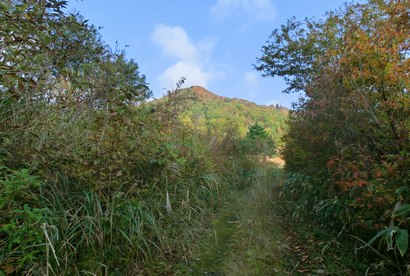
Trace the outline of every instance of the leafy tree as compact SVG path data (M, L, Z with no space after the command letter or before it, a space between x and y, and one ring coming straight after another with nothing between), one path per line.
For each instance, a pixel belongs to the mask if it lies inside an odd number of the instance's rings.
M268 135L274 140L275 144L280 145L281 143L280 139L286 128L286 121L288 114L288 109L284 108L279 110L271 106L260 106L244 100L238 99L231 99L218 96L209 92L201 94L195 92L197 88L204 92L204 88L192 87L187 89L181 89L181 94L187 94L189 101L189 107L183 115L190 123L198 133L209 133L217 139L224 139L227 130L233 123L238 126L239 135L244 138L248 131L248 127L256 121L258 121L258 125L264 128Z
M134 60L127 61L123 52L113 52L103 44L96 28L87 24L87 20L78 15L65 15L62 11L68 1L52 0L31 2L27 1L15 1L7 0L0 4L1 17L0 22L0 35L5 38L0 41L0 47L2 54L0 61L2 101L2 106L10 102L17 101L27 103L42 101L50 103L70 98L86 102L92 102L104 100L118 101L122 103L133 102L140 102L150 95L144 76L140 76L137 65Z
M149 97L151 93L145 80L145 76L140 74L136 61L125 59L125 53L121 51L113 51L103 44L96 28L89 25L80 15L65 14L61 11L66 5L67 1L54 0L40 1L14 1L8 0L0 3L0 36L5 38L0 41L0 47L2 54L0 61L0 132L3 134L0 139L2 147L0 154L17 153L16 145L27 144L22 140L32 139L27 136L28 129L33 128L43 115L45 110L54 111L76 116L86 110L92 112L105 108L114 113L139 104ZM16 154L13 163L20 163L20 157Z
M284 140L286 144L283 152L286 160L286 171L302 173L322 180L315 182L316 187L302 196L316 207L304 209L326 210L327 218L331 213L333 227L337 221L340 227L348 225L349 231L358 231L364 238L368 238L381 228L389 226L390 218L383 217L386 212L391 214L398 203L408 200L402 191L409 186L410 172L409 114L410 106L409 88L410 48L410 5L408 1L371 0L366 3L349 4L335 12L329 12L324 20L318 21L307 19L301 22L294 19L273 32L267 44L262 49L262 55L257 62L256 69L262 71L264 76L283 76L289 85L286 92L302 90L306 96L297 104L291 116L289 130ZM408 229L410 225L402 220L401 229ZM402 242L399 249L402 255L405 250Z

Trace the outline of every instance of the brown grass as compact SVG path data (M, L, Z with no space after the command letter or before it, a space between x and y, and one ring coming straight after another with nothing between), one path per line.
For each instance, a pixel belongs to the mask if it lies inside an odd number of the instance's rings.
M281 168L283 168L285 164L285 162L283 158L279 156L275 156L277 157L268 157L267 160L268 162L272 163Z

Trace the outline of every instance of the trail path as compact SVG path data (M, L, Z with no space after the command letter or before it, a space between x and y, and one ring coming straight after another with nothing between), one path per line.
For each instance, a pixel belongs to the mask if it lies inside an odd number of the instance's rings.
M201 250L194 255L194 261L190 275L353 275L349 268L340 262L341 257L333 250L338 248L338 244L334 240L322 241L317 236L314 229L304 225L291 224L282 211L283 207L278 198L278 183L281 177L276 175L276 181L267 175L267 171L262 169L258 173L255 183L250 187L238 192L233 192L231 199L224 209L213 219L213 232L202 241Z
M274 205L275 183L267 181L266 171L262 170L258 172L254 185L239 192L232 194L230 202L213 221L213 231L204 242L193 266L193 275L269 275L285 273L288 268L287 263L291 253L287 241L283 239L283 229L277 226L281 224Z

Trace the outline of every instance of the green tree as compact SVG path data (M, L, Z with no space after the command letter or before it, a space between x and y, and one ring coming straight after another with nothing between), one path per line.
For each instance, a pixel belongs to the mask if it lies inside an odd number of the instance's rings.
M102 42L97 29L80 16L71 14L66 15L62 11L68 1L55 0L37 1L16 1L8 0L0 3L0 36L4 38L0 42L0 47L2 54L0 61L0 75L1 107L5 108L12 103L25 105L37 102L53 103L70 100L88 102L91 107L100 105L102 100L120 103L138 103L150 96L150 92L145 81L145 77L139 74L138 66L134 60L126 60L124 52L118 51L113 52Z
M256 123L250 126L249 125L247 136L246 134L246 138L255 140L262 139L260 140L266 139L270 136L268 134L265 130L265 129L256 122Z
M395 205L407 198L402 191L409 186L410 146L409 137L410 77L410 5L409 1L371 0L366 3L349 4L334 12L329 12L324 20L317 21L310 19L299 21L292 19L285 25L274 31L266 45L262 47L262 55L254 66L266 76L283 76L289 85L286 92L303 91L305 95L296 106L291 115L289 130L284 140L286 144L283 152L286 160L286 170L291 173L298 172L321 179L315 183L310 195L302 194L314 207L305 210L324 210L327 218L331 217L331 223L359 232L364 238L368 238L377 231L390 223L390 219L382 218L386 212L392 212ZM408 228L410 224L402 222L401 226Z
M48 112L51 118L55 112L78 118L85 111L92 112L104 109L109 110L114 114L125 111L126 109L139 104L149 97L151 93L145 80L145 76L140 74L137 63L133 60L127 60L123 51L113 51L102 42L97 28L88 24L80 15L64 14L62 10L68 1L53 0L39 1L16 1L9 0L0 2L0 36L4 38L0 40L0 50L2 54L0 61L0 142L0 155L9 155L14 152L13 163L17 164L21 162L16 145L25 145L35 142L27 133L34 133L33 128L40 123L43 115Z
M270 135L266 132L265 127L260 126L257 122L250 126L249 125L248 131L244 140L247 147L247 151L252 154L264 154L266 158L269 154L270 155L274 154L275 148L274 143Z

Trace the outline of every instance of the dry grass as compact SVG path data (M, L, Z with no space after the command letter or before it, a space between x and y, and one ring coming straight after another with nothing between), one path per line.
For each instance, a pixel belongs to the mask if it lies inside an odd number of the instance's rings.
M283 168L285 165L285 161L282 157L278 156L274 156L276 157L269 157L268 156L267 161L281 168Z

